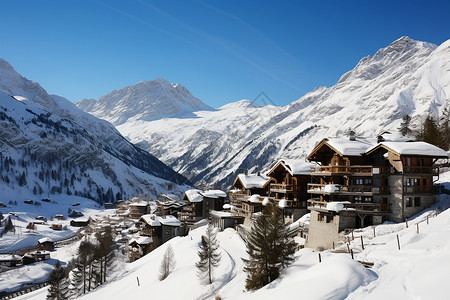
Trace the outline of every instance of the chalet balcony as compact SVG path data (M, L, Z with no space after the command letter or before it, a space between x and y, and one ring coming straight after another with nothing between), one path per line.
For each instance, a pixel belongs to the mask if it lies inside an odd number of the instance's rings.
M403 166L403 173L408 174L429 174L438 175L438 168L433 167L429 166Z
M404 186L403 189L404 194L432 194L434 190L432 185L425 185L423 186Z
M311 175L350 175L367 176L371 176L375 174L389 173L389 168L385 167L362 166L357 165L353 166L323 166L311 167Z
M365 195L369 196L375 193L378 193L380 188L376 188L371 185L354 185L346 186L348 185L330 184L308 184L308 193L313 194L338 194L353 195L351 194L358 195Z
M279 193L283 193L296 192L301 191L301 187L298 185L279 184L270 184L270 192Z
M389 204L373 203L368 202L366 203L343 203L342 211L349 211L359 213L364 213L368 214L373 213L390 213ZM308 210L315 209L324 210L328 211L329 206L327 205L333 202L320 201L317 199L308 200ZM333 212L337 210L331 209Z

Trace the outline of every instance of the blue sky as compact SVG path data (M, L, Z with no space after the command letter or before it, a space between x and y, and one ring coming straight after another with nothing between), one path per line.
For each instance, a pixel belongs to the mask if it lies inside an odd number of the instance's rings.
M234 0L212 1L151 1L147 0L109 1L104 0L92 1L24 1L2 1L0 12L0 57L6 59L24 76L39 83L50 93L61 95L73 101L83 98L97 98L118 88L159 77L183 84L197 97L214 107L242 99L254 99L263 91L276 105L287 105L316 87L333 85L343 73L353 68L362 57L373 54L380 48L405 35L415 39L440 44L450 38L450 1L368 1L364 0L346 1L250 1Z

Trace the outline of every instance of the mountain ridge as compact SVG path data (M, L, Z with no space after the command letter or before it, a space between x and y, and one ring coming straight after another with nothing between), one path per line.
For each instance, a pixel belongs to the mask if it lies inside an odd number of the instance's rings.
M330 87L321 87L310 92L285 107L269 106L236 108L240 105L226 105L215 111L195 111L192 118L165 118L148 122L131 119L116 127L122 134L169 165L195 182L222 188L228 187L237 174L243 170L256 171L265 171L280 158L304 158L313 147L324 137L345 137L350 127L359 136L373 137L385 130L395 133L404 115L411 114L414 123L421 119L423 115L430 113L439 114L449 103L450 83L450 40L439 46L429 43L414 40L408 37L401 37L386 47L379 49L374 55L363 57L353 69L343 74L336 84Z

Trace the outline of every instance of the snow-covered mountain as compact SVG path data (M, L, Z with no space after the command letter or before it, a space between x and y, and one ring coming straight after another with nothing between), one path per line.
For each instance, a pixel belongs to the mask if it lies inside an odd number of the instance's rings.
M18 197L32 194L45 196L66 194L90 198L100 202L115 200L119 198L150 194L153 198L162 192L182 193L184 187L175 183L183 184L187 180L153 156L127 141L111 124L82 111L69 101L62 97L49 95L38 83L30 81L18 74L8 62L0 58L0 194L6 195L13 191L17 192Z
M173 84L162 78L158 78L151 81L144 81L117 91L117 90L99 98L97 102L95 99L84 99L75 103L79 108L96 116L104 119L116 126L120 125L130 120L137 120L150 121L169 116L176 116L185 115L193 111L202 110L213 110L199 99L191 95L185 87L180 84Z
M450 102L450 39L439 46L403 37L372 55L362 58L355 68L344 74L334 86L318 88L285 107L251 105L249 101L241 101L226 105L214 111L196 111L182 118L176 117L147 121L126 115L127 120L116 127L122 134L172 167L195 182L202 182L219 187L229 186L237 173L245 169L252 171L266 170L280 158L301 158L307 155L318 141L325 137L345 136L350 127L358 136L373 137L385 130L396 132L403 116L409 113L415 122L428 113L439 114Z

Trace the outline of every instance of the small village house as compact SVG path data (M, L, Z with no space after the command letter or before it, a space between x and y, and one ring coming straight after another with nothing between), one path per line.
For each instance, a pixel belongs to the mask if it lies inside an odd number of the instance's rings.
M41 250L47 250L49 251L54 249L54 241L47 237L46 237L38 240L38 249Z

